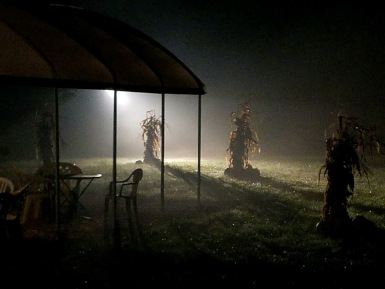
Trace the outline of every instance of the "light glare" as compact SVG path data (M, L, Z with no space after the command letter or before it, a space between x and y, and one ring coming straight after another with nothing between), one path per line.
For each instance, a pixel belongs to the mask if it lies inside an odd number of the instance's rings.
M127 92L121 92L117 91L118 106L123 106L129 103L129 93ZM114 98L114 91L112 90L106 90L107 95L113 100Z

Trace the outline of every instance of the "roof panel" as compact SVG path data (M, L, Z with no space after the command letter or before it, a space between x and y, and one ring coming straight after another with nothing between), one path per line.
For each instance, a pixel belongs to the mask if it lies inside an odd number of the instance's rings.
M23 84L95 89L112 89L132 91L187 94L205 94L204 85L183 63L168 50L148 36L125 23L106 16L79 8L60 6L38 6L18 8L0 3L0 34L5 41L0 44L0 82L4 81Z

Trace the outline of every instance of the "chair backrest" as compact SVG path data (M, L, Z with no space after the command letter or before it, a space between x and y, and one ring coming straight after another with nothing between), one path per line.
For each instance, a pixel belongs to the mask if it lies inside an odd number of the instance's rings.
M9 179L4 177L0 177L0 225L3 226L1 223L7 220L11 220L15 219L20 216L24 203L24 194L21 195L21 198L17 198L17 196L13 195L15 193L14 186L13 182ZM20 191L23 192L28 185ZM12 209L17 208L14 210Z
M143 176L143 170L141 168L137 168L139 169L135 169L131 174L132 180L133 183L137 183L138 184L141 180Z
M136 197L137 192L139 183L141 180L143 176L143 170L140 168L138 168L134 170L127 179L123 182L120 190L119 191L119 196L123 196L123 187L126 186L130 185L131 187L130 197Z
M60 162L59 165L59 174L62 175L71 175L82 174L82 170L75 164L67 162ZM56 173L56 162L51 162L39 168L37 172L36 171L36 175L45 177L49 176L52 178ZM68 192L68 188L71 187L77 186L80 181L81 180L62 180L60 188L62 193L67 194Z
M14 186L13 182L9 179L4 177L0 177L0 193L6 193L6 192L10 193L14 191Z

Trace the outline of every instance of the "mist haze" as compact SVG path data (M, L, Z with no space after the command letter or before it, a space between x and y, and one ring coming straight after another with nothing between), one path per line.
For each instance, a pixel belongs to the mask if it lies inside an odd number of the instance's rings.
M182 1L142 2L120 1L109 2L61 1L66 4L82 7L126 22L150 36L171 51L197 75L205 85L206 94L202 95L202 158L225 158L230 132L235 128L230 125L231 112L237 112L239 103L247 99L253 114L253 127L257 131L262 150L260 155L323 155L325 142L324 132L340 111L359 118L364 126L376 125L379 137L384 135L382 104L384 100L384 32L383 17L376 7L370 4L337 2L332 5L275 3L264 5L253 1L231 2L217 6L215 1L195 1L191 3ZM61 153L66 157L112 157L112 100L105 91L67 90L59 88L60 110L60 133L64 143ZM53 99L53 89L27 88L24 92L7 87L0 89L1 98L4 102L2 117L3 127L7 128L8 137L1 140L1 146L11 146L12 157L33 157L36 139L34 126L37 108L33 105L39 97ZM165 95L165 157L193 158L197 156L198 147L198 95ZM128 94L129 102L118 106L118 157L141 159L144 149L141 133L140 122L146 118L147 111L154 110L157 117L161 117L161 95L139 93L119 92L118 96ZM67 93L74 97L62 99Z

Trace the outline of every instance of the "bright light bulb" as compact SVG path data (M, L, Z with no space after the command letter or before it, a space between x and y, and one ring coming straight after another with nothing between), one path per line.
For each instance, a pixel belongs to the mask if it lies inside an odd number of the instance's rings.
M129 103L129 93L127 92L121 92L117 91L117 94L118 106L123 106ZM106 90L108 96L113 100L114 98L114 91L112 90Z

